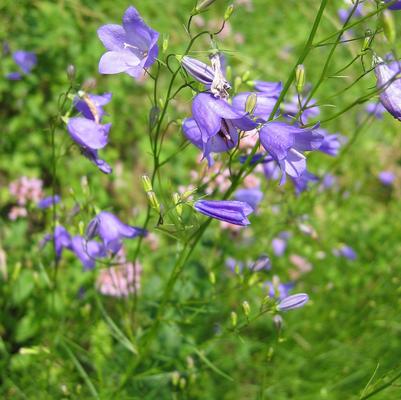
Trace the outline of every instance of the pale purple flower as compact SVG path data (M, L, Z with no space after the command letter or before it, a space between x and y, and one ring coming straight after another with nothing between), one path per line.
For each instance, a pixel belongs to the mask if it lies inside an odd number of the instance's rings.
M264 176L265 174L266 179L271 180L278 180L280 177L280 167L278 164L272 157L268 156L262 164L263 170Z
M307 303L309 299L309 295L302 293L291 295L281 300L277 307L278 311L288 311L294 309L296 309L302 307Z
M98 36L108 51L101 57L99 64L99 72L103 74L114 74L124 72L135 78L139 78L144 68L150 67L156 60L158 53L158 48L157 41L160 34L147 26L135 8L131 6L124 13L122 26L114 24L104 25L98 29Z
M75 97L74 102L75 108L86 118L95 121L99 123L102 119L105 114L103 107L111 101L112 95L111 93L105 93L101 95L95 95L89 94L82 97Z
M232 104L235 109L239 111L246 112L246 105L248 97L252 94L256 96L256 104L254 109L252 113L258 120L258 122L263 122L267 121L269 117L273 110L279 96L268 94L270 93L258 92L253 93L251 92L242 92L235 96L232 100Z
M273 276L273 281L269 281L265 282L264 286L268 288L268 293L269 297L276 299L281 300L287 297L294 286L294 284L292 283L281 283L277 276Z
M369 114L374 116L379 119L382 119L384 114L386 110L381 103L382 102L368 102L365 107L365 111Z
M353 248L349 246L344 244L338 248L333 250L333 254L337 257L342 257L347 258L347 259L352 261L356 260L357 256L357 254Z
M353 9L353 6L352 6L347 9L339 9L338 11L338 15L341 22L342 23L344 24L347 20L350 14ZM363 4L358 4L352 16L357 18L362 16L363 14Z
M375 58L376 63L375 72L377 80L377 87L380 92L380 100L385 109L396 119L401 120L401 80L398 76L401 70L401 66L399 62L395 61L388 64L385 64L381 58L377 57Z
M95 150L87 148L81 148L82 152L83 155L89 159L92 163L98 167L100 171L106 174L108 174L112 173L112 169L110 165L104 160L99 158L97 149Z
M327 189L329 189L335 185L337 181L337 179L334 175L330 174L325 174L322 179L320 188L318 189L321 191Z
M272 241L272 244L273 252L277 257L281 257L284 254L288 244L288 240L290 236L289 232L285 231L279 234L277 238L276 236Z
M194 58L188 56L184 56L181 61L182 65L187 73L193 77L199 82L206 86L210 86L212 84L214 76L214 72L212 68L208 65L201 61Z
M84 237L78 236L74 236L71 240L71 244L70 248L80 260L85 270L95 268L96 258L101 258L106 256L106 251L102 243L92 240L86 241Z
M279 97L282 90L282 83L280 82L269 82L257 80L253 82L255 90L259 91L260 92L264 92L268 94L272 97Z
M108 124L102 125L97 123L93 120L81 117L75 117L69 119L67 124L67 128L71 137L80 147L95 150L100 149L106 146L108 142L109 131L112 124Z
M318 150L333 157L338 155L342 145L346 141L346 137L339 134L330 134L325 130L320 128L316 130L316 132L323 136L323 140Z
M249 204L255 211L262 200L263 198L263 193L260 189L256 188L251 188L247 189L240 189L235 192L234 196L235 200L237 200Z
M32 52L25 51L21 50L18 50L13 53L13 58L14 62L18 65L25 74L28 74L36 64L37 63L37 59L36 55Z
M100 237L103 242L104 247L106 251L110 251L116 253L121 249L123 238L133 238L146 235L146 231L141 228L131 226L123 223L114 215L110 212L102 211L94 218L89 222L86 232L86 236L87 240L91 240L96 236Z
M282 172L281 185L286 181L286 174L294 178L298 178L306 169L306 158L301 152L316 150L320 147L323 139L322 135L316 132L315 128L305 129L292 125L277 121L273 121L266 124L260 131L260 142L265 149L278 164Z
M391 186L393 183L395 179L395 175L394 172L390 171L381 171L378 176L381 183L386 186Z
M250 214L254 211L250 205L246 203L238 201L226 201L202 200L198 200L194 205L195 210L203 214L213 218L227 222L231 224L243 226L251 224L247 217Z
M258 272L263 270L267 271L271 270L272 266L272 264L270 258L266 255L260 255L257 260L249 265L249 268L254 272Z
M37 207L41 209L45 209L51 206L60 202L61 200L60 196L59 195L55 195L53 196L49 196L40 200L37 204Z
M215 152L224 152L236 146L238 142L238 129L245 131L254 129L257 125L249 118L245 112L240 112L236 110L228 103L225 100L216 98L212 94L206 93L200 93L193 99L192 109L193 119L188 119L184 121L183 128L185 136L194 144L203 150L204 159L205 157L211 165L210 153Z
M48 242L54 240L54 246L57 260L60 260L62 253L64 248L71 249L71 237L67 230L63 226L59 225L54 229L54 235L50 234L46 235L41 242L40 246L42 247Z
M296 195L300 195L300 194L308 189L310 183L318 182L319 178L315 175L306 170L298 177L291 177L291 179L294 185Z

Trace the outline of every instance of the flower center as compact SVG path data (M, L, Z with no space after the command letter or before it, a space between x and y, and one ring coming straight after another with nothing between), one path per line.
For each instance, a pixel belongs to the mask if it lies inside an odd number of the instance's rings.
M124 49L133 49L135 54L139 56L141 58L145 58L148 54L149 53L145 50L143 50L138 47L134 45L132 45L128 43L125 42L123 43Z

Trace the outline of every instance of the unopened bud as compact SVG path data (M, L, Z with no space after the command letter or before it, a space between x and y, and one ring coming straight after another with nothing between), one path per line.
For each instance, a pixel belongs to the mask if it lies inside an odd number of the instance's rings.
M178 193L174 193L173 196L173 200L175 205L175 209L176 209L178 215L180 216L182 215L183 207L181 201L180 195Z
M83 236L84 236L85 231L84 222L82 221L80 221L78 225L80 235Z
M242 82L242 80L239 76L235 77L234 82L234 91L237 92L238 92L238 90Z
M302 93L305 83L305 70L304 65L300 64L296 67L296 73L295 71L296 79L296 88L298 93Z
M273 317L273 321L275 326L278 331L280 331L282 327L283 321L282 317L280 316L282 315L277 314Z
M75 78L76 70L74 65L73 64L69 64L66 71L67 72L67 76L70 81L73 81Z
M149 192L154 190L153 189L151 181L149 177L150 176L144 175L141 177L142 181L142 182L145 192Z
M248 317L250 315L251 309L249 303L247 301L243 301L242 305L242 309L245 316Z
M161 207L160 209L160 204L155 193L156 192L150 191L146 193L150 204L152 208L156 210L156 211L160 213Z
M97 83L95 78L89 78L83 83L82 87L84 91L89 92L95 88Z
M250 71L248 70L244 72L241 78L242 78L243 83L244 82L248 81L248 80L250 76Z
M179 381L180 379L180 375L178 371L173 371L171 375L171 379L173 386L178 386Z
M216 277L214 273L215 272L210 271L212 272L209 272L209 280L213 286L214 284L215 286L216 281Z
M384 34L386 38L389 43L394 43L396 38L396 28L395 24L394 17L391 11L387 10L384 10L382 14L382 22Z
M365 32L365 37L361 51L364 52L368 49L370 48L370 46L373 36L372 31L369 29L368 28Z
M206 9L217 0L201 0L194 9L193 14L201 13L200 12L205 10Z
M229 20L229 19L231 16L234 10L234 5L232 4L230 4L227 8L224 14L224 19L225 21Z
M237 312L232 311L230 315L231 323L234 328L236 326L238 321L238 317L236 313Z
M167 51L169 43L169 36L167 35L165 35L163 39L162 46L162 51L165 52Z
M253 114L254 111L257 103L257 96L255 93L251 93L247 98L246 100L245 109L247 113L252 114Z
M186 379L183 377L181 377L179 381L179 387L182 391L185 388L186 384Z

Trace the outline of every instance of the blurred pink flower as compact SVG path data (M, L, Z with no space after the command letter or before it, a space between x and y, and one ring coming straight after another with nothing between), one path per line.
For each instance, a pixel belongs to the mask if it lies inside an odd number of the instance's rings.
M24 207L15 206L11 208L8 215L9 219L14 221L15 220L20 217L22 218L26 217L28 213L26 208Z
M9 191L11 195L15 198L19 206L25 206L28 202L32 202L37 203L43 196L42 188L43 186L43 181L39 179L34 178L30 178L23 176L17 180L10 183L9 187Z

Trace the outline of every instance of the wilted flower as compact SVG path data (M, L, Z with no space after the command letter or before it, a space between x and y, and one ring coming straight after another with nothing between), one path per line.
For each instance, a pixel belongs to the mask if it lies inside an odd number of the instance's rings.
M53 196L49 196L40 200L37 204L37 207L41 209L44 209L49 207L60 202L61 200L60 196L59 195L55 195Z
M260 189L256 188L253 188L249 189L240 189L235 192L234 197L237 200L249 204L255 211L256 209L263 198L263 193Z
M309 295L302 293L291 295L281 300L277 307L278 311L287 311L298 308L302 307L307 303L309 299Z
M286 174L294 178L298 178L306 169L306 158L301 152L306 151L317 150L322 144L323 136L316 132L315 128L305 129L278 121L274 121L266 124L260 131L260 140L262 145L265 149L278 164L282 172L281 185L286 181Z
M80 260L85 270L89 269L93 269L95 267L96 259L106 256L106 252L103 244L93 240L86 241L84 237L78 236L74 236L71 241L71 249Z
M122 239L127 238L133 238L146 235L146 231L140 228L131 226L123 223L116 216L109 212L102 211L93 219L89 222L86 232L86 236L87 240L90 240L97 236L101 238L106 251L110 251L116 253L119 251L122 245Z
M395 179L395 175L393 172L389 171L381 171L378 176L381 183L386 186L391 186L393 183Z
M122 26L114 24L105 25L98 29L98 36L108 51L101 57L99 64L99 72L103 74L114 74L124 72L135 78L139 78L142 73L143 68L148 68L154 63L158 54L158 48L157 41L160 34L147 26L135 8L131 6L124 13Z
M401 80L398 76L401 70L401 64L397 61L392 62L389 64L385 64L381 58L377 57L375 59L376 64L375 68L375 72L377 80L377 87L380 92L380 99L382 104L389 113L396 119L401 120Z
M228 201L198 200L194 205L195 210L201 213L210 217L230 223L236 225L244 226L251 224L247 217L250 214L254 211L250 205L246 203L238 201Z

